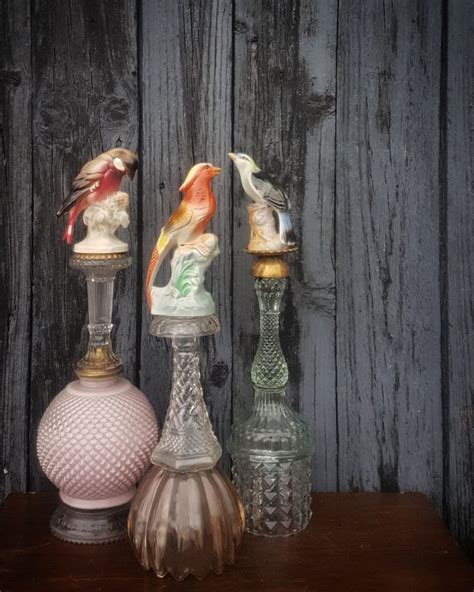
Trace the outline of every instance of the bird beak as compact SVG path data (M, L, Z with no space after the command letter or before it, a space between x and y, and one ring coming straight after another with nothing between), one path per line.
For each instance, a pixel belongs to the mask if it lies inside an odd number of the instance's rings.
M215 176L219 174L220 174L221 170L221 168L219 167L212 167L212 172L214 177Z
M228 155L229 156L231 160L235 162L236 158L236 154L232 152L229 152Z

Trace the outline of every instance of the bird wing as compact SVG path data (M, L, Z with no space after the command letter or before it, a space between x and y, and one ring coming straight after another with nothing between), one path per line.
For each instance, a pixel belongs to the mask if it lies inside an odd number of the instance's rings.
M188 225L192 221L193 215L193 209L185 203L181 201L178 207L171 215L162 230L163 233L168 234L175 234L181 229Z
M264 200L273 208L279 211L285 211L289 209L289 201L287 196L283 190L267 175L261 170L250 175L251 182L257 192L261 194Z
M151 311L152 306L151 295L151 289L163 261L167 253L175 243L175 237L178 232L192 222L193 216L193 209L185 203L181 202L177 208L171 215L161 231L159 237L150 257L145 280L145 290L147 302Z
M56 216L60 216L70 209L79 199L93 188L96 183L94 190L98 188L110 166L114 159L101 154L100 156L86 163L75 178L72 184L72 190L63 202Z

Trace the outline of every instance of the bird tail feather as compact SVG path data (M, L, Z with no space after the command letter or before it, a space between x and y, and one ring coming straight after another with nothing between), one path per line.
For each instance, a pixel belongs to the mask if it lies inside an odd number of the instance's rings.
M146 300L150 311L152 307L151 294L151 290L156 277L161 266L163 260L171 245L170 237L162 231L150 257L147 269L145 281L145 288Z
M71 245L73 241L74 227L78 214L75 209L74 209L69 212L65 230L64 231L62 238L68 245Z
M62 236L62 240L66 242L69 245L71 245L73 241L73 226L68 224L66 227Z
M284 212L278 212L279 222L279 233L280 241L284 244L289 246L296 244L296 237L294 232L290 215L289 210Z

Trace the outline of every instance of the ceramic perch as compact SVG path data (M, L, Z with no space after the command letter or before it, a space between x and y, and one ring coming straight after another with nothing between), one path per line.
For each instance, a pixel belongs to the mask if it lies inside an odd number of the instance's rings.
M152 455L152 466L141 482L129 516L129 535L137 557L144 568L153 569L158 578L169 574L180 581L190 574L201 580L210 572L221 573L226 565L234 562L244 526L243 508L232 484L215 466L221 455L222 449L212 429L204 400L200 376L199 339L220 331L212 296L203 289L205 271L218 252L216 236L202 233L216 207L210 183L219 170L206 162L192 168L181 188L184 193L182 202L163 228L150 260L145 288L152 313L156 313L150 325L150 333L155 336L172 338L173 366L171 396L161 438ZM174 247L171 278L166 288L155 288L152 284L164 255Z
M152 315L185 316L203 316L215 314L215 306L211 294L204 289L204 275L207 268L213 260L219 253L217 236L206 232L193 242L181 245L175 251L171 261L171 277L169 283L164 287L151 287Z
M127 194L122 192L116 192L102 201L90 206L84 211L83 220L87 230L85 239L75 244L73 249L75 253L124 253L128 252L128 244L117 237L116 232L119 227L127 228L129 224L129 219L127 208L129 202L129 198Z
M281 241L276 227L275 220L272 209L270 207L260 204L251 204L247 206L250 230L250 239L247 248L248 252L281 252L288 249Z

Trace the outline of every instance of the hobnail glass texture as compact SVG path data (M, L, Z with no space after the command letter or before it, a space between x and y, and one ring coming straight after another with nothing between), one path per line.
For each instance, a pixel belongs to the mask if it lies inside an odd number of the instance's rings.
M201 580L212 571L221 574L226 564L233 564L243 531L244 515L243 507L230 481L216 468L194 472L172 472L157 466L152 466L139 485L139 489L132 503L128 522L129 536L138 559L145 569L152 568L158 577L163 577L168 573L178 581L190 574Z
M251 370L251 376L255 389L254 407L249 417L234 424L228 446L233 460L233 478L246 512L246 530L254 534L286 536L301 531L307 526L311 517L311 477L310 464L312 453L312 445L309 431L303 418L287 404L286 387L288 380L288 368L281 349L279 337L279 319L281 302L286 280L281 278L258 278L255 282L260 312L260 337L256 355Z
M136 484L149 466L151 453L158 437L157 425L153 409L144 394L123 378L114 378L106 380L79 380L69 384L56 396L48 407L40 422L37 439L37 452L40 465L51 482L59 488L62 499L71 506L82 508L100 508L116 506L130 500L134 493Z

